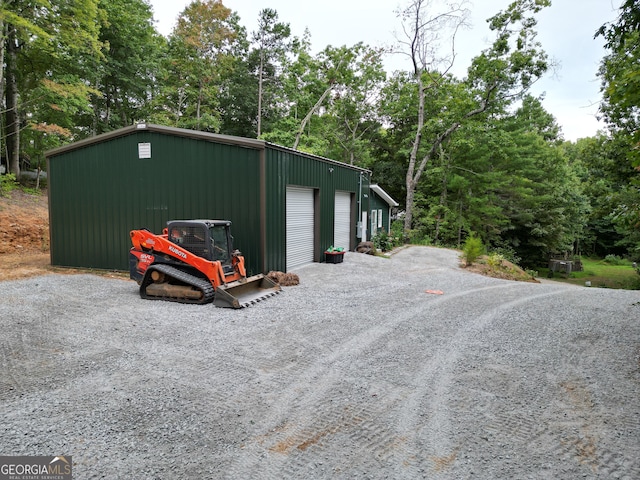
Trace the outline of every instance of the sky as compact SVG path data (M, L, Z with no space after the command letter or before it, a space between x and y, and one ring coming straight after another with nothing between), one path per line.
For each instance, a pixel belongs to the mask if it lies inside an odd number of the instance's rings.
M603 23L615 21L622 0L552 0L552 5L538 14L537 38L557 67L549 71L533 88L531 93L537 96L544 94L543 106L556 118L567 141L594 135L605 126L596 119L600 98L600 82L596 74L604 53L602 38L594 39L595 32ZM327 46L351 46L359 42L375 47L396 45L401 24L395 13L398 7L407 5L408 0L324 0L320 2L304 2L299 0L222 0L225 6L238 13L241 22L249 34L256 29L259 12L266 7L277 11L281 22L290 24L294 36L302 37L306 28L310 31L313 52L317 53ZM485 20L508 6L513 0L474 0L471 5L470 28L459 33L456 43L457 58L452 73L463 78L471 60L491 44L492 38ZM166 37L170 34L179 15L192 0L148 0L152 7L157 30ZM411 70L412 66L408 56L392 55L385 61L388 73L397 70Z

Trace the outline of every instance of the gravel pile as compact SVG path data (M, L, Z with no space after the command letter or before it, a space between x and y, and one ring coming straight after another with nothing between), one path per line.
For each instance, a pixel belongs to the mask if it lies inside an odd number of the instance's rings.
M251 308L237 310L140 300L135 282L88 275L50 275L0 284L0 455L73 455L75 479L130 478L140 479L199 478L259 479L338 478L523 479L640 478L640 293L554 284L518 283L478 276L459 269L456 251L413 246L386 259L348 252L342 264L313 264L297 270L301 284Z

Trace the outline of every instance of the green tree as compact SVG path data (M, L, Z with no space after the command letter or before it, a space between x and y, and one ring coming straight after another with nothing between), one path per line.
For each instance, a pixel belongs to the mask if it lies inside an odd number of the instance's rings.
M596 36L602 36L605 41L605 47L609 52L602 60L599 72L602 84L603 101L601 107L601 111L610 128L631 137L632 141L636 143L640 142L640 75L638 75L638 64L640 64L640 6L636 0L625 0L620 7L620 13L615 23L606 23L597 31ZM640 156L635 148L635 153L631 153L634 157L635 166L640 165Z
M272 9L263 9L259 14L257 30L251 34L252 42L241 40L242 48L236 49L235 62L220 91L221 132L246 137L262 137L265 132L271 132L276 124L286 115L289 102L284 86L284 76L289 60L296 48L297 38L291 36L289 25L278 21L278 13Z
M262 138L312 153L344 161L351 164L368 165L371 160L371 139L376 135L380 125L377 113L377 99L385 78L381 57L382 52L360 43L350 47L344 46L338 47L328 46L316 56L310 54L309 36L295 43L293 59L285 65L282 84L285 97L282 101L284 115L271 131L265 133Z
M344 84L349 74L348 66L354 53L346 46L336 48L328 45L313 61L309 62L310 73L316 78L306 79L310 88L305 92L307 95L306 100L313 102L311 107L306 109L306 114L299 123L292 148L297 149L313 115L317 114L330 96L333 90Z
M248 43L241 49L245 52L234 56L232 68L224 77L218 93L218 110L220 114L220 133L250 138L257 138L258 82L256 77L251 55L247 52L249 48ZM271 105L267 112L263 116L263 128L270 125L273 117L277 118L276 105Z
M538 99L526 97L521 106L512 115L502 111L497 115L469 119L444 143L430 163L416 191L413 229L421 237L427 237L440 244L461 246L466 236L474 231L487 246L512 253L526 264L533 266L545 261L550 252L573 252L584 236L584 228L590 208L576 169L565 154L559 135L559 129L556 120L544 110ZM426 101L427 108L433 101Z
M384 178L388 180L384 188L392 197L402 203L406 197L406 183L407 161L411 152L411 145L417 118L415 107L418 102L417 93L412 75L405 71L395 71L382 88L378 111L384 126L378 133L374 146L376 160L370 167L375 178Z
M574 246L582 237L589 207L576 174L558 146L547 142L535 132L514 131L512 135L514 149L509 149L515 155L519 155L521 163L520 169L513 175L519 177L518 187L503 207L510 220L510 228L502 236L502 241L516 250L526 266L544 265L549 253L577 253Z
M591 208L585 232L584 252L603 257L609 254L624 256L631 254L635 256L634 249L637 239L636 235L637 229L620 222L620 214L628 212L626 205L634 203L630 199L633 193L633 188L629 183L638 174L628 161L626 148L628 144L625 139L617 136L613 138L602 133L594 137L580 139L575 143L568 142L563 146L569 159L576 165L585 194L589 199Z
M602 83L603 100L601 104L601 112L608 125L614 144L620 147L618 153L624 155L625 161L630 163L636 170L620 193L612 218L618 230L624 233L635 255L640 255L640 169L640 75L638 75L638 65L640 61L640 6L636 0L624 0L620 8L620 13L616 22L605 24L597 31L596 36L603 36L608 53L602 60L599 72Z
M306 133L305 145L303 149L312 153L322 152L326 149L324 139L312 134L312 118L331 91L331 87L327 78L327 65L323 65L320 55L314 57L311 53L310 33L306 30L303 38L293 44L292 54L283 71L282 80L284 99L282 116L268 132L263 132L262 138L272 142L297 148L300 144L303 133Z
M262 130L263 116L269 118L270 114L265 110L264 105L268 105L271 110L278 102L278 93L281 89L280 72L292 45L291 32L289 24L278 22L278 14L274 9L262 9L258 21L258 29L252 37L256 47L253 52L255 61L258 79L257 131L255 136L260 137Z
M105 59L97 66L94 88L98 91L93 97L93 117L91 121L91 133L95 135L132 124L136 120L146 120L150 112L150 100L156 93L157 73L160 69L160 60L166 49L166 40L157 33L153 25L153 14L149 5L145 0L101 0L100 5L106 16L98 37L104 46Z
M445 111L445 117L429 133L425 112L428 92L441 88L441 80L447 76L433 74L432 66L441 62L434 54L433 41L443 27L442 22L457 29L464 20L464 4L452 4L449 10L439 15L431 15L426 9L429 3L422 0L414 0L403 16L408 39L406 43L410 48L410 55L414 68L413 74L418 94L418 108L413 140L406 173L405 232L412 228L414 195L419 182L428 164L438 153L441 146L465 123L474 117L487 114L493 109L503 109L505 105L521 97L536 79L547 70L547 58L536 38L534 15L551 3L547 0L516 0L504 11L489 19L490 29L496 33L496 39L492 46L473 59L465 80L471 94L455 101L455 109ZM434 127L439 119L431 122Z
M195 0L184 9L169 39L168 52L161 80L162 86L155 102L154 119L160 119L169 124L199 130L218 132L221 126L220 93L233 71L235 63L242 56L237 52L246 45L246 33L240 25L238 16L218 0Z
M386 77L382 62L382 50L372 48L362 43L358 43L349 49L342 81L334 86L328 109L329 118L334 121L326 123L327 127L326 135L331 143L331 151L325 152L328 157L341 160L352 165L368 166L372 163L371 142L381 125L380 118L377 112L380 93Z
M102 57L101 46L98 36L101 18L97 0L62 0L55 2L44 0L16 0L2 5L0 9L6 33L0 57L5 53L4 76L6 80L5 99L5 127L6 147L10 170L19 177L20 169L21 136L25 125L32 140L55 131L58 126L65 137L76 123L75 115L83 111L89 111L91 87L95 66Z

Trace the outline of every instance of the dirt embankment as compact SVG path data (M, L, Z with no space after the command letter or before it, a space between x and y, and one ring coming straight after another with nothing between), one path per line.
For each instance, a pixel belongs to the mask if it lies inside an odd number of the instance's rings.
M14 190L7 195L0 197L0 243L0 281L22 278L51 272L49 249L49 232L47 195L45 191L39 195L30 195L18 190Z

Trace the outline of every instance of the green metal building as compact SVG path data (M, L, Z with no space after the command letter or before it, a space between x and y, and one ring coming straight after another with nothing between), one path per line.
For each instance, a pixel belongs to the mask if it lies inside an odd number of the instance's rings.
M369 205L370 209L370 228L369 230L371 238L379 232L383 230L389 234L391 227L392 208L398 207L400 205L394 199L377 184L370 184L370 191Z
M324 250L333 245L353 250L360 240L366 239L370 175L369 171L332 160L307 154L263 141L146 124L138 124L78 142L47 152L51 261L52 265L122 270L128 270L129 231L143 227L159 234L169 220L194 219L231 219L235 247L242 251L250 274L272 270L289 271L307 263L322 261Z

